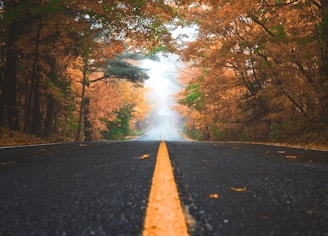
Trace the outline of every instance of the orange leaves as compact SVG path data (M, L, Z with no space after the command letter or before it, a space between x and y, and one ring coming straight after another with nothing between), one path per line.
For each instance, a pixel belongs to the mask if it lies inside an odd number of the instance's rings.
M195 133L211 140L240 140L242 136L252 141L259 140L281 140L282 137L295 139L293 134L298 133L316 140L315 135L309 135L303 131L315 125L307 120L314 118L321 121L322 117L316 117L325 102L320 94L324 91L313 86L321 73L319 67L313 63L320 53L320 41L303 39L317 38L316 24L321 21L319 9L310 9L300 2L284 5L267 5L260 1L246 1L244 5L237 1L218 1L208 2L207 9L201 8L197 9L197 20L200 28L198 40L189 45L189 48L184 51L186 59L194 60L193 67L201 69L205 73L192 83L202 82L202 91L207 104L203 108L201 117L196 117L195 112L182 110L189 119L187 124L191 134ZM198 124L200 119L205 123L204 127L212 127L203 130ZM287 156L288 159L295 159L295 156ZM290 65L294 66L295 70L290 70ZM194 14L190 10L189 14ZM305 123L309 127L304 127Z
M239 188L233 187L231 187L230 190L236 192L247 192L247 191L246 187Z
M209 197L207 198L212 199L217 199L221 196L217 193L214 193L207 196Z
M0 135L1 133L0 140L0 146L13 146L31 144L38 144L50 142L48 140L44 139L42 139L33 135L27 134L22 133L22 132L10 130L6 128L0 128Z
M150 154L142 154L144 155L140 156L140 159L146 159L150 158Z
M230 189L229 190L234 192L241 193L248 192L247 188L245 187L230 187ZM212 193L208 195L207 198L210 199L217 199L221 198L221 195L218 193Z
M131 122L136 122L144 118L149 111L149 107L146 103L145 97L144 96L146 89L142 87L136 87L134 83L124 80L116 81L100 80L95 83L91 84L89 88L88 88L90 96L90 111L89 118L92 122L93 126L93 132L94 138L100 138L100 131L107 131L106 121L112 121L116 119L115 113L123 108L123 107L128 106L134 107L132 114ZM90 75L90 80L102 77L102 75L98 72Z
M297 156L293 155L286 155L285 157L288 159L297 159ZM276 153L281 154L286 154L286 151L282 150L280 150Z

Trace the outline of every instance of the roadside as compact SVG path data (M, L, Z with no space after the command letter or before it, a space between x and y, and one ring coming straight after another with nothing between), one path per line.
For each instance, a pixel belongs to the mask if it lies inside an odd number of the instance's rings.
M28 134L21 132L11 130L4 128L0 128L0 147L11 146L25 145L36 144L40 144L55 143L56 140L49 138L41 138L34 135ZM328 145L306 144L282 143L258 142L252 142L230 141L222 141L228 143L241 143L256 144L260 144L276 146L284 147L299 148L307 149L324 151L328 151ZM133 140L149 130L145 130L139 133L135 133L125 137L125 140ZM178 133L186 140L197 142L197 141L190 138L183 132L180 129ZM66 140L66 142L70 141L75 141L73 140ZM65 142L61 140L60 142Z
M52 139L47 139L38 137L34 135L28 134L25 133L4 128L0 128L0 147L9 146L27 145L32 144L41 144L52 143L55 141Z

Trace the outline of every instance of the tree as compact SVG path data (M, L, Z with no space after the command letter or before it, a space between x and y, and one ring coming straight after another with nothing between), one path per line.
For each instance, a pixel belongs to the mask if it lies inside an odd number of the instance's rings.
M295 0L297 1L247 1L246 5L236 1L205 1L206 6L194 7L189 9L190 19L197 19L200 29L199 41L191 44L185 52L185 58L192 58L195 64L201 68L206 68L210 73L192 82L202 86L207 103L215 107L205 106L205 113L214 114L215 119L208 119L214 133L218 130L222 138L222 130L228 138L233 133L240 133L239 138L246 139L265 139L274 136L278 139L295 137L303 132L305 126L318 130L326 124L327 84L322 82L326 79L325 64L325 40L322 36L325 30L321 27L325 21L325 1L320 2ZM225 116L225 112L231 113L232 109L236 112L230 118ZM232 98L224 110L228 94ZM235 128L225 130L224 123Z
M72 77L68 75L77 68L68 68L75 65L83 72L83 64L74 62L84 62L89 65L96 65L102 68L108 58L112 58L118 53L128 49L145 53L152 48L166 44L170 41L170 36L162 22L173 18L174 13L171 7L163 2L123 0L119 2L113 1L94 1L62 0L47 1L35 0L23 0L11 1L3 0L1 4L1 19L0 28L2 33L1 38L1 72L0 88L1 96L0 106L1 112L1 126L8 126L13 129L45 136L67 136L72 137L73 130L78 128L77 109L76 102L80 100L74 93L78 91L81 84L73 80L82 80L83 75L78 79L76 72ZM113 60L111 63L125 67L124 63ZM87 68L86 81L88 74L97 68ZM139 74L128 78L133 80L143 75ZM135 67L133 73L138 72ZM121 76L131 76L126 74Z
M84 127L84 134L86 142L92 140L92 125L89 117L91 113L90 110L90 95L85 97L85 91L87 87L88 89L90 84L106 80L110 81L101 84L106 87L106 83L112 83L119 79L123 79L132 82L136 84L142 84L144 80L148 78L148 75L143 72L143 70L124 61L116 59L113 60L109 59L107 61L108 65L103 68L105 72L95 73L91 75L95 78L90 80L86 78L87 74L88 63L84 62L83 80L81 104L78 131L77 140L81 139L80 138L80 130L82 118L82 113L83 111ZM128 122L132 112L132 108L137 104L133 104L129 104L129 106L124 106L124 108L119 108L124 110L123 114L125 114L129 111ZM110 99L114 100L113 93L110 93ZM97 122L96 119L92 119L94 124ZM126 111L126 107L131 107L131 109ZM102 118L102 120L107 121L107 119ZM108 126L108 127L112 127L113 124ZM97 78L93 76L99 75ZM102 101L104 98L102 96ZM99 94L96 95L99 96Z

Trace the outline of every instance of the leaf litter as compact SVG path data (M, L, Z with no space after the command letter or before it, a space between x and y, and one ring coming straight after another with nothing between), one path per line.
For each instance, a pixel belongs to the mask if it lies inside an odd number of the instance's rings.
M247 192L247 188L246 187L240 188L231 187L230 190L236 192Z
M216 199L220 198L220 195L217 193L213 193L207 196L209 197L207 198L212 199Z
M150 156L150 154L142 154L144 155L140 156L140 159L148 159Z

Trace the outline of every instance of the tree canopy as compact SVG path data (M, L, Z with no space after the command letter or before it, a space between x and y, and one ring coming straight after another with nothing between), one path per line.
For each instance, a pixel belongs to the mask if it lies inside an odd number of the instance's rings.
M190 79L190 83L182 93L179 110L188 110L187 129L201 139L222 140L265 140L285 142L312 142L327 143L328 131L328 86L327 59L328 53L327 20L328 14L327 1L298 0L284 1L217 1L203 1L188 8L188 16L190 20L196 21L200 28L198 41L192 43L184 52L184 57L193 62L193 67L198 69L201 74ZM202 97L202 110L197 104Z
M172 19L175 14L171 6L162 1L125 0L115 1L43 0L2 0L0 4L0 48L1 52L0 61L0 110L1 116L0 125L12 129L47 137L51 136L70 139L74 137L83 118L84 135L92 136L87 130L93 130L92 126L96 124L95 120L110 120L115 112L121 109L125 109L126 105L115 104L117 98L113 95L111 99L104 99L105 107L111 107L112 111L90 113L90 103L94 104L91 94L95 91L95 86L87 86L92 79L110 88L116 79L123 79L135 82L139 82L147 78L146 74L135 66L131 65L123 59L119 61L115 56L126 51L146 54L154 48L167 44L170 40L170 35L163 23ZM105 82L97 79L111 77L110 81ZM103 93L97 95L106 97ZM100 73L98 77L92 77Z
M181 58L186 61L186 69L179 77L186 85L184 90L179 93L179 111L187 118L186 129L195 138L209 140L254 140L318 142L328 143L328 0L266 0L244 1L205 0L165 1L125 0L114 1L46 0L0 0L0 126L42 136L63 139L73 139L81 134L79 129L83 127L83 138L90 139L98 138L120 120L127 126L126 119L143 119L148 108L145 99L141 96L145 92L141 85L148 75L130 60L138 59L134 53L153 56L159 50L170 50L181 54ZM182 19L175 24L197 24L199 28L198 39L185 47L174 45L166 24L177 18Z

